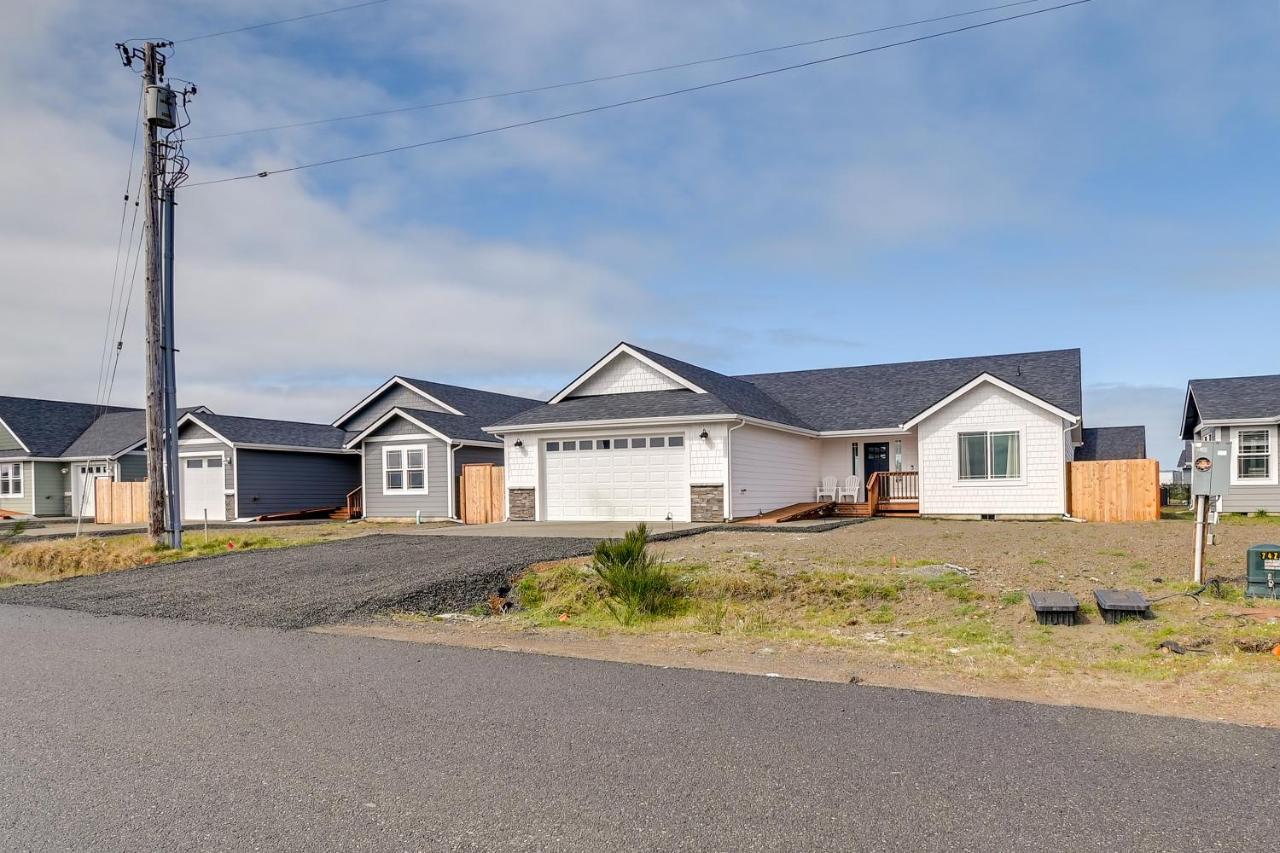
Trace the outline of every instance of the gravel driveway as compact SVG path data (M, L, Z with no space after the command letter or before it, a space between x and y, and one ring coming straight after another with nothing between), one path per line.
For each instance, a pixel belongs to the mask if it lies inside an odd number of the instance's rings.
M0 604L18 604L79 610L93 613L175 618L214 623L294 629L333 622L394 607L439 612L466 608L487 597L503 582L533 563L590 553L594 539L445 537L377 535L337 542L228 555L135 569L38 585L0 589Z

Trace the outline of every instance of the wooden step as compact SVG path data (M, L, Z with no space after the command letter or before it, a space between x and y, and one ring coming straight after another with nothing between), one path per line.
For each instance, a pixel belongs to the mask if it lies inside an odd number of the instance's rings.
M799 503L780 508L760 515L736 520L736 523L748 525L769 525L804 519L820 518L830 514L836 505L832 500L824 502L813 502Z

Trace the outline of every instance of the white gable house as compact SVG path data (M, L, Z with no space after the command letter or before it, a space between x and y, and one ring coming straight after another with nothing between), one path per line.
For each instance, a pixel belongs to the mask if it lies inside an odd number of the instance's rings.
M485 428L504 443L509 518L524 521L614 520L703 522L748 518L798 504L831 502L847 515L872 514L1038 518L1059 517L1067 512L1067 466L1081 440L1080 353L1070 350L731 377L622 342L547 402Z

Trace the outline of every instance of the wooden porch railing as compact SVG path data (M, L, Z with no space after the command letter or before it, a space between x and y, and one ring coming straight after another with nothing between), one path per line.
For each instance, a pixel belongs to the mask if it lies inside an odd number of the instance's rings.
M882 504L919 502L919 485L918 472L894 471L894 472L874 472L867 484L867 502L872 517L876 514Z
M363 488L361 485L347 494L346 499L347 518L352 519L363 518Z

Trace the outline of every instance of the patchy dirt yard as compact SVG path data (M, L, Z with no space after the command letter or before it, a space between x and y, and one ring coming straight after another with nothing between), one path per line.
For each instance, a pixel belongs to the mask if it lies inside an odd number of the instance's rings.
M230 552L280 548L349 538L374 532L357 524L335 523L276 526L266 528L216 529L206 534L196 529L186 531L182 550L175 550L156 546L144 535L138 534L40 540L13 538L0 542L0 587L46 582Z
M1280 604L1243 599L1234 580L1223 597L1187 597L1192 529L1185 521L1113 525L880 519L821 534L782 532L719 532L653 545L675 569L686 595L676 615L622 626L603 604L603 589L584 559L539 566L515 588L524 608L502 616L482 616L483 609L444 620L419 614L392 614L373 625L331 629L405 639L647 663L864 683L1280 726L1280 656L1240 650L1236 644L1280 643ZM1242 576L1245 549L1251 544L1280 540L1280 525L1269 519L1238 519L1219 526L1218 545L1210 550L1210 576ZM1156 600L1156 619L1105 625L1093 604L1093 588L1137 588ZM1028 588L1073 591L1083 604L1084 624L1073 627L1041 627L1025 601ZM1167 639L1198 650L1181 655L1156 648ZM951 563L974 571L972 576L939 568Z

